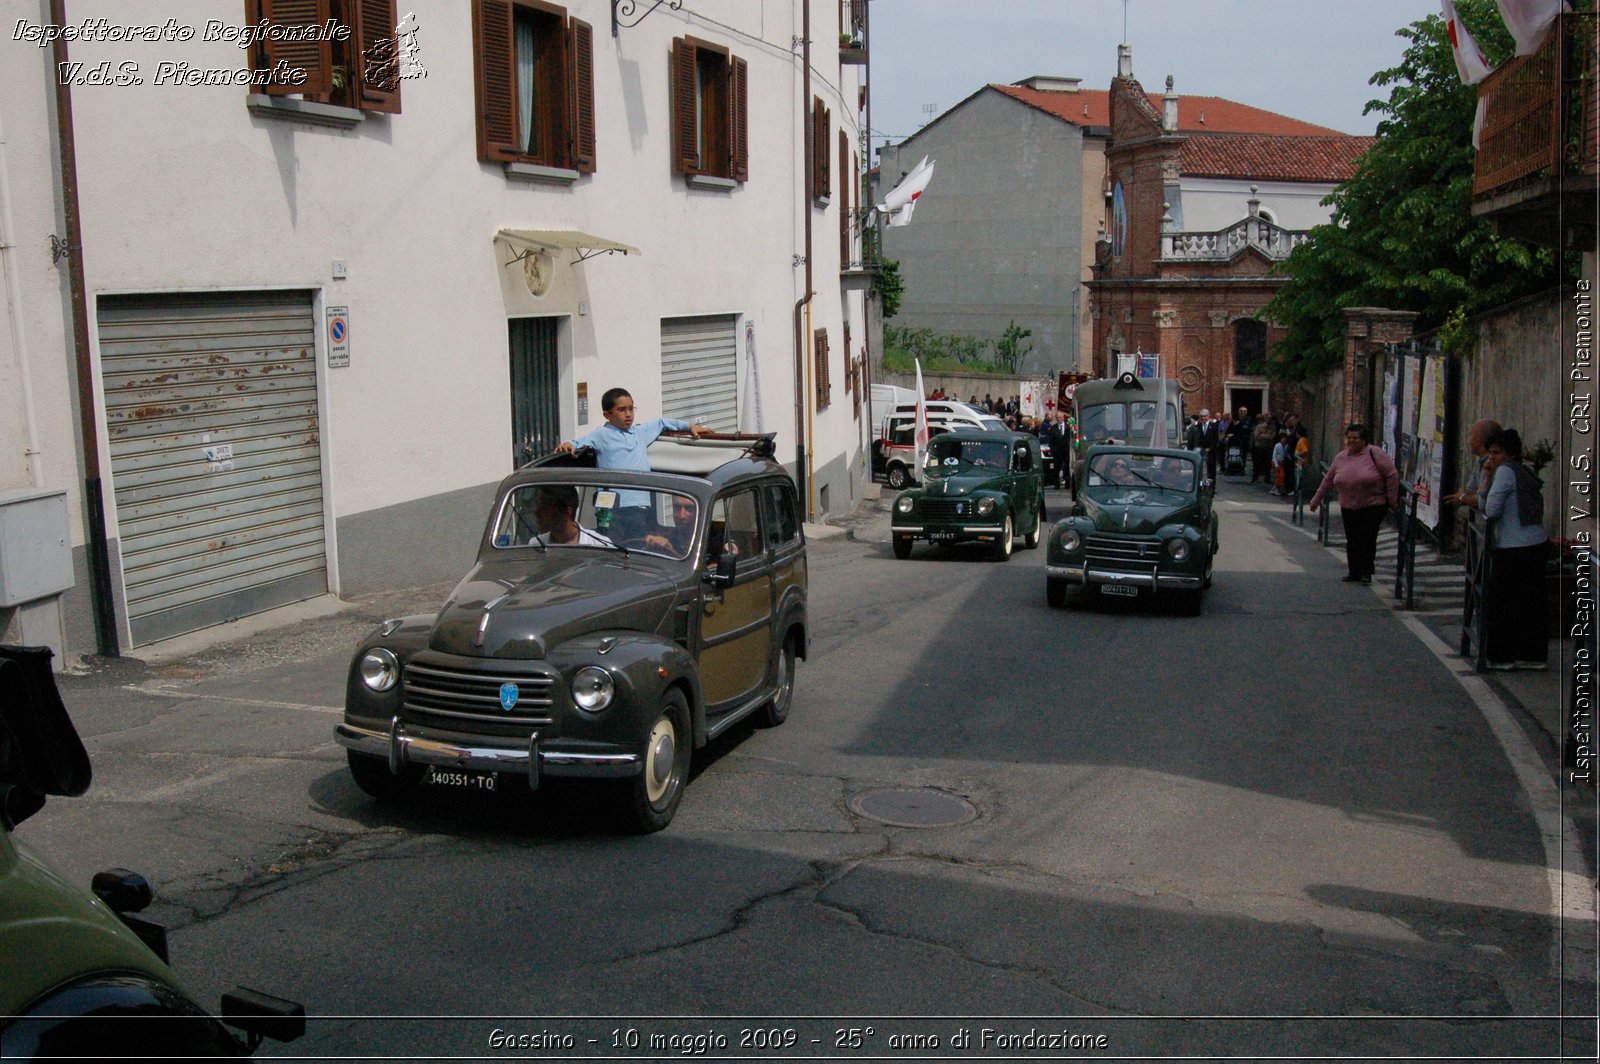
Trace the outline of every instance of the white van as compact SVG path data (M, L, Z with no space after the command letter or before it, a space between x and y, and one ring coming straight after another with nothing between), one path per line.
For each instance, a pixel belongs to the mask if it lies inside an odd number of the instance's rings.
M898 404L914 403L917 395L913 389L887 384L873 383L870 388L871 424L882 425L885 419Z
M893 490L900 490L918 481L913 445L916 405L915 401L899 404L882 420L878 439L872 445L872 473L874 477L883 476ZM957 429L976 429L986 431L1006 431L1004 423L990 414L962 402L950 401L926 401L926 407L930 436Z

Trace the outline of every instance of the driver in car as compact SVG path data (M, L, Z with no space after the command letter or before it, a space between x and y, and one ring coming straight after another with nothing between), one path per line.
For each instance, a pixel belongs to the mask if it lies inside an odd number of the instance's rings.
M535 502L535 518L541 532L531 541L541 545L588 546L610 548L615 547L610 539L578 524L575 517L579 503L578 489L571 485L545 485L538 489Z
M647 547L669 553L679 558L684 557L688 552L695 528L696 506L692 498L685 495L673 495L672 500L672 515L673 523L669 526L658 526L658 531L647 534L643 539Z
M1140 481L1125 458L1118 457L1111 460L1108 464L1106 472L1107 479L1113 484L1127 486L1137 485Z

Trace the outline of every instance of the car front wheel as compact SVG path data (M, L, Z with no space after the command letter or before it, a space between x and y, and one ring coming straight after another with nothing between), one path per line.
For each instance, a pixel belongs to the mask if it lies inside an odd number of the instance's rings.
M909 558L912 552L913 539L906 535L894 535L893 540L893 549L896 558L903 560Z
M627 781L624 807L625 821L628 827L640 834L661 830L671 822L682 795L689 771L692 735L690 731L688 705L680 691L672 688L663 695L657 714L645 739L642 771Z
M894 464L889 467L887 475L888 485L895 490L903 490L908 486L910 478L906 466L899 464Z
M1062 608L1066 603L1068 587L1066 580L1058 578L1047 578L1046 588L1048 605L1052 608Z
M424 770L422 765L404 765L398 775L391 773L385 760L347 750L347 761L352 777L360 789L374 798L381 800L396 800L412 792L420 782Z
M999 538L994 547L993 554L993 561L1004 562L1010 559L1012 553L1014 529L1010 515L1006 514Z

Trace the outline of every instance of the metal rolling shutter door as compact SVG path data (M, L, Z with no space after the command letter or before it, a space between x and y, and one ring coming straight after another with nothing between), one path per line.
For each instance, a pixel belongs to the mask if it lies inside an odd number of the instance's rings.
M734 432L738 429L737 343L736 318L730 315L662 320L661 333L662 385L662 416L694 421L719 431Z
M132 640L137 646L324 593L327 586L313 310L308 292L266 292L99 298L99 338L123 576Z

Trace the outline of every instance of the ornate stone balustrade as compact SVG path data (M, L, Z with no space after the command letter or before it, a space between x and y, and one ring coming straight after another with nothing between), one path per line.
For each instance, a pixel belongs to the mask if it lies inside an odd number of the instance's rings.
M1172 261L1228 261L1246 247L1254 247L1272 261L1287 258L1294 248L1310 239L1308 230L1286 230L1261 217L1248 217L1221 230L1210 232L1163 232L1161 239L1161 259Z

